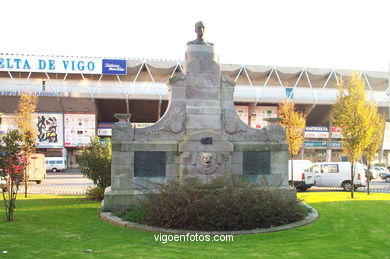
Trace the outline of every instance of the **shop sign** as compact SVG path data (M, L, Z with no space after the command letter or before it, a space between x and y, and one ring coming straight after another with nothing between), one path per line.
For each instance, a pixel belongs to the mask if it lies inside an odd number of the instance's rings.
M331 137L334 138L343 138L342 132L342 128L341 127L333 126L331 129L331 135L332 133Z
M304 143L304 147L307 148L326 148L327 146L327 141L305 141ZM341 148L342 146L340 141L333 141L330 143L330 147L333 148Z
M306 126L305 129L304 137L307 138L329 138L329 134L328 127L324 126Z
M342 146L341 142L339 141L332 141L330 145L330 147L335 148L341 148Z
M305 141L304 146L305 147L326 147L327 145L326 141Z

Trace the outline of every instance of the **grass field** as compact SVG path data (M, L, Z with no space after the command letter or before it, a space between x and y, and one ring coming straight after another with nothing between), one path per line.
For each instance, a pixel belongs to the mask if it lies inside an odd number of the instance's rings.
M233 242L169 242L165 244L155 241L153 233L121 228L99 220L97 209L100 203L86 200L80 197L33 195L29 198L25 199L20 196L17 202L16 218L15 222L6 222L4 211L0 216L0 253L6 249L8 254L0 254L0 258L90 258L94 257L105 258L248 258L252 257L265 258L390 258L390 225L388 220L390 213L390 195L384 194L356 194L357 198L352 201L349 197L349 193L327 192L319 193L303 193L298 196L317 209L320 215L319 219L311 225L286 231L263 234L235 236ZM91 248L89 253L84 251Z

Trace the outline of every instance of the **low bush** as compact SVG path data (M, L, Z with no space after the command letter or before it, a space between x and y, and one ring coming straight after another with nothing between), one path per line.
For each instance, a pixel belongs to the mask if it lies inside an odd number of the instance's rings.
M88 199L94 200L98 200L100 201L104 199L104 193L105 189L100 187L89 187L86 191L87 200Z
M142 201L137 209L130 209L126 211L117 212L118 215L127 220L153 226L178 229L212 231L245 230L260 228L264 228L286 224L303 219L307 214L307 208L301 205L297 199L276 188L268 187L259 187L249 183L238 187L230 184L220 187L212 187L212 185L186 185L175 183L170 183L159 186L160 194L149 194L146 199Z

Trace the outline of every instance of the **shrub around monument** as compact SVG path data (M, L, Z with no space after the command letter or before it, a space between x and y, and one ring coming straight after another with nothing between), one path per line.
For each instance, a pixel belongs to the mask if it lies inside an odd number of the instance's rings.
M105 189L100 187L94 186L90 186L86 191L86 193L87 199L94 200L102 201L104 198L104 193Z
M264 187L260 188L252 184L245 184L245 186L236 187L232 185L227 185L223 187L213 188L208 185L182 185L175 183L170 183L159 187L161 194L157 195L148 195L146 199L141 204L139 208L116 213L124 219L130 221L148 225L176 229L211 231L246 230L260 228L266 228L290 223L303 219L307 214L307 209L301 205L297 199L285 194L281 191L277 189L269 187Z

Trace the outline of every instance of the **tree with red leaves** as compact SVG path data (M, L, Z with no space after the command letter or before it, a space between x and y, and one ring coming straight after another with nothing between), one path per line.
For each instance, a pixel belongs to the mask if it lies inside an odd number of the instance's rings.
M23 143L23 137L21 133L17 130L12 130L7 133L2 139L0 150L0 166L1 170L0 172L1 176L7 178L7 186L2 189L3 199L6 213L6 217L8 221L12 221L16 205L16 199L20 184L24 179L24 172L27 164L27 160L25 154L24 156L22 141Z

